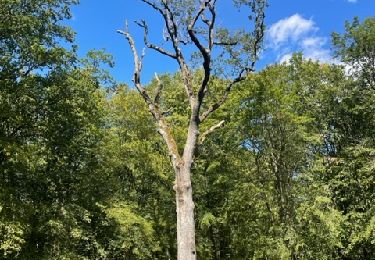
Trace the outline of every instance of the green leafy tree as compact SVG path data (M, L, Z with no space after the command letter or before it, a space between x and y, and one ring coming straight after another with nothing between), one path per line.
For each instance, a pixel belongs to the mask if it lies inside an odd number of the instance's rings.
M0 1L0 12L3 20L0 26L0 76L0 173L0 259L102 259L120 252L130 254L132 249L113 246L120 243L116 236L124 230L130 234L147 234L148 229L143 220L128 210L128 215L134 218L127 223L132 227L121 229L123 223L117 220L116 211L108 211L108 201L113 195L112 185L116 180L107 167L105 130L106 102L105 93L101 88L109 77L99 68L101 60L108 60L106 55L96 52L89 53L88 58L81 62L77 58L72 44L74 33L61 23L70 17L69 5L77 1L52 0L30 1ZM72 46L66 48L62 47L62 43ZM133 227L140 224L140 231Z
M375 39L375 24L375 18L371 17L366 19L361 23L358 17L355 17L352 23L346 21L345 28L346 32L341 35L337 33L332 34L333 43L336 50L336 56L341 59L342 62L349 66L349 71L350 75L355 77L357 82L355 82L365 88L369 88L373 90L375 85L375 74L374 70L375 56L375 48L373 43Z
M274 65L247 78L232 95L220 113L216 113L212 120L223 120L227 122L223 128L213 133L200 147L197 154L197 165L194 171L194 180L199 225L197 229L199 245L199 255L205 259L252 259L275 258L331 259L337 257L337 250L341 248L342 225L345 220L335 206L330 189L324 182L325 170L325 160L320 148L324 143L317 115L321 118L322 113L316 111L328 104L329 96L340 82L345 80L343 72L340 67L304 61L297 55L289 65Z
M333 42L336 49L336 54L349 69L348 73L349 81L338 91L338 100L335 105L335 112L328 120L331 138L328 143L333 160L329 168L328 181L334 193L334 199L340 209L347 218L346 235L344 239L345 249L341 254L350 259L370 259L375 257L374 244L374 183L373 176L374 172L375 152L374 148L375 124L374 80L375 72L374 63L375 45L374 41L375 19L370 17L361 23L357 17L352 23L346 22L346 32L341 35L333 33Z
M73 1L1 1L0 8L2 22L0 26L0 58L0 109L1 113L0 128L0 157L2 177L1 186L1 245L2 255L12 257L18 256L26 243L26 239L30 231L30 227L25 219L29 217L33 207L32 200L26 190L31 188L34 181L30 171L34 171L39 165L45 163L43 159L38 156L40 149L36 143L41 139L40 131L44 131L41 125L42 100L44 95L44 88L48 79L42 75L52 67L61 68L70 63L74 58L74 54L57 45L57 40L72 41L73 33L66 27L60 24L61 20L71 17L67 6Z

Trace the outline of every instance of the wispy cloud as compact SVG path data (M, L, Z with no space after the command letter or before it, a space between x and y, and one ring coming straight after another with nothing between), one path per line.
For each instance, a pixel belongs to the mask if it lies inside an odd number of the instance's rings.
M302 40L301 47L302 47L302 51L304 54L305 58L315 60L319 60L323 62L331 62L332 58L329 49L326 49L325 46L327 42L327 38L323 37L315 36L311 37L309 37Z
M356 0L346 0L350 3L356 3L358 1Z
M271 52L275 55L278 62L285 62L289 60L294 52L302 52L307 59L318 60L322 62L333 62L329 49L326 46L328 38L317 35L319 29L312 19L307 19L298 14L291 15L293 16L282 19L271 25L267 33L267 45L271 50Z
M307 20L302 17L298 14L295 14L287 18L282 19L272 25L271 26L268 32L273 44L278 45L285 42L289 40L297 40L304 35L308 33L316 30L313 20Z

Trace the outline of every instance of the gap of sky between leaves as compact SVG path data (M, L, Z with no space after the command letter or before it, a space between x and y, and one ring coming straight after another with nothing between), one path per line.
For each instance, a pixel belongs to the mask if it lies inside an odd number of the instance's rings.
M258 70L272 63L288 61L292 54L297 51L303 52L305 57L324 62L334 62L330 45L330 35L333 31L344 32L344 24L346 20L352 21L354 16L358 16L362 20L367 17L375 15L375 0L269 0L269 7L266 12L266 21L267 31L264 46L264 50L257 65ZM156 43L162 43L163 22L156 12L139 0L81 0L81 4L73 8L73 19L67 23L77 32L76 41L79 46L79 55L83 57L91 49L105 50L114 57L115 67L109 70L117 81L126 83L131 85L133 66L131 53L125 39L120 35L116 33L116 29L123 29L125 20L128 20L130 29L141 51L143 31L132 23L136 20L145 19L150 25L150 39ZM177 68L175 62L148 49L144 62L144 83L150 81L155 73L175 72ZM218 15L220 19L219 23L230 28L246 28L247 24L246 14L230 8L232 0L220 0L218 4Z

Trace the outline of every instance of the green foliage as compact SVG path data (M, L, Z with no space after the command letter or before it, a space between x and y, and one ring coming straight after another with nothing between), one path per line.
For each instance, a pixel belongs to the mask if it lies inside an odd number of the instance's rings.
M0 2L0 16L5 17L0 26L0 202L0 259L172 259L176 254L174 178L168 154L144 102L136 91L120 84L116 86L108 73L102 69L105 64L112 65L111 57L102 52L91 52L81 62L77 59L74 46L62 48L61 41L72 43L74 33L61 22L70 17L69 5L76 1L62 0L4 1ZM196 204L198 256L202 259L372 259L375 255L375 209L374 205L375 137L374 69L370 61L374 60L374 19L370 18L360 23L358 19L346 24L346 33L332 35L338 56L349 68L306 61L297 53L289 64L274 65L251 75L232 93L228 102L202 125L202 133L221 120L226 120L224 127L210 134L198 149L193 167L194 200ZM160 99L161 107L181 150L186 136L187 102L179 74L159 76L164 85ZM212 77L203 108L207 108L221 96L224 82L220 77ZM176 14L185 17L195 6L196 1L176 1ZM224 40L240 36L224 30L218 30ZM197 69L194 75L194 84L202 80L203 72ZM147 87L151 94L158 84L153 81ZM243 5L252 1L235 1ZM187 13L181 13L188 4Z
M329 142L330 147L335 147L331 154L334 159L329 166L327 180L334 194L333 198L339 208L345 215L347 219L345 237L343 241L345 248L343 255L351 259L369 259L375 257L373 242L373 206L375 202L374 191L374 173L375 153L374 149L375 123L375 105L374 101L375 87L374 77L375 69L373 65L375 45L374 40L375 21L372 17L367 19L361 24L357 18L351 24L346 22L346 31L343 35L333 34L333 42L337 50L337 54L345 64L351 68L348 73L350 79L347 83L338 93L341 102L337 105L335 117L327 117L327 123L335 132L336 138Z
M271 66L258 74L250 77L242 86L234 102L240 102L240 107L234 112L231 135L237 134L241 151L240 156L247 156L247 162L241 161L238 171L243 172L237 180L226 205L227 214L226 218L230 225L233 252L231 256L239 258L277 258L286 259L295 257L306 259L332 259L335 255L335 250L340 246L341 216L330 201L330 194L320 180L319 154L316 153L316 147L321 145L318 128L314 126L316 120L309 107L318 102L322 92L329 88L333 78L337 80L336 67L322 67L316 63L302 61L301 56L295 56L290 65Z
M116 238L111 245L118 247L117 254L112 256L122 259L150 259L153 253L160 250L157 242L155 238L152 222L141 217L132 211L135 211L129 205L122 203L116 203L104 209L108 217L116 222L119 227L118 231L116 233Z
M136 229L139 233L134 237L129 237L129 232L121 231L118 236L118 241L123 241L134 244L132 249L137 251L137 259L147 259L154 258L167 259L175 254L175 226L174 194L172 189L174 177L171 170L167 152L160 137L157 132L150 115L144 102L136 91L121 85L111 95L108 105L110 109L108 121L110 126L108 133L109 143L108 167L112 170L116 180L113 184L116 191L114 198L119 201L126 201L131 206L126 206L135 214L139 214L142 224L136 227L128 225L130 231Z
M375 47L374 43L375 39L375 18L372 17L365 19L362 24L356 16L352 23L346 22L345 26L346 32L341 35L337 33L332 33L333 43L336 49L336 56L342 60L345 64L349 65L351 75L356 77L357 83L363 87L367 86L374 90L375 82L375 75L373 62L375 58Z
M24 228L19 224L21 223L3 222L5 223L0 223L1 233L0 232L1 241L0 239L1 244L0 249L3 253L3 257L7 257L11 256L16 257L21 250L26 241L25 242L24 235Z
M24 77L32 71L44 69L50 69L59 66L68 64L76 57L66 50L57 43L61 41L73 42L74 34L71 29L61 24L62 20L67 19L71 17L69 5L78 2L74 0L56 0L52 1L42 0L3 0L0 5L0 15L2 18L2 22L0 26L0 34L2 35L0 45L0 57L1 78L15 79L20 77Z
M107 55L100 52L90 52L87 59L79 63L73 46L69 51L61 46L63 41L72 42L73 36L71 29L62 25L60 21L70 17L69 5L76 1L54 0L42 1L1 1L0 8L1 16L4 20L1 25L0 96L0 206L0 259L104 259L127 250L112 246L117 240L116 231L120 225L114 221L98 203L104 203L113 197L116 178L112 174L112 168L107 168L109 149L107 145L106 130L107 101L102 86L108 83L109 75L100 69L101 63L110 61Z

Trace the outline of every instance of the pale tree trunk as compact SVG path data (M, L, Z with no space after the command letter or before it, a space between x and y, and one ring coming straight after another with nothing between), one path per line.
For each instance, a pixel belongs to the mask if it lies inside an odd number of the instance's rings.
M195 227L194 210L195 206L193 200L193 196L191 180L191 168L194 160L194 156L198 135L198 124L199 120L197 103L192 99L192 115L190 119L187 137L183 155L181 168L176 170L176 182L174 188L176 195L177 226L177 240L178 260L192 260L196 259L195 234Z
M134 57L134 72L133 81L135 86L146 103L158 126L158 131L166 143L175 173L175 182L174 189L176 193L177 233L177 260L196 260L194 205L191 178L191 169L194 162L194 154L198 144L202 143L207 135L223 125L224 121L219 122L200 135L198 142L199 126L211 114L221 107L226 100L234 85L244 80L249 72L253 71L257 55L263 36L264 9L266 5L266 0L250 0L244 1L256 13L254 33L249 35L254 37L253 48L249 58L252 62L244 64L239 70L238 75L228 81L223 94L214 103L207 107L205 111L200 111L204 100L211 74L212 51L215 46L230 46L235 47L243 44L235 39L229 40L225 38L216 38L215 30L216 12L216 0L202 0L196 14L192 16L185 29L180 28L176 14L173 10L173 2L166 0L161 1L141 0L160 13L164 20L168 39L172 46L172 51L148 42L148 26L144 20L136 23L144 29L144 42L145 46L177 61L179 65L191 112L188 125L186 142L181 156L176 142L172 134L172 128L168 123L160 108L160 96L163 86L158 77L155 77L159 84L156 90L155 97L151 98L147 90L143 86L140 79L141 75L143 54L139 57L133 37L129 34L126 22L125 31L117 30L124 35L128 41ZM192 44L197 48L203 59L202 66L205 74L196 93L193 87L193 76L192 70L187 64L181 48L181 44ZM199 35L196 26L199 19L206 27L206 41ZM181 39L180 30L187 30L189 39ZM245 51L248 52L248 46Z
M190 169L183 169L177 174L177 178L175 188L176 193L177 229L177 242L178 260L191 260L196 259L195 236L194 205L192 193L191 176Z

